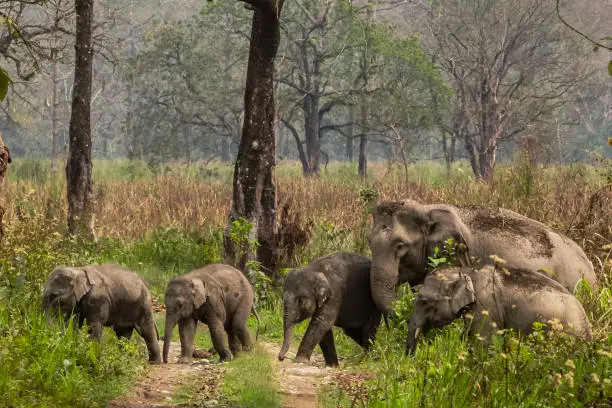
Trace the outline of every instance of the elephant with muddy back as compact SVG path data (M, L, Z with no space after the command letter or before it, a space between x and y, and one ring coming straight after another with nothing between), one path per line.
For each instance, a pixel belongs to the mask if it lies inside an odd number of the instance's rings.
M173 279L168 284L165 295L166 315L163 352L163 362L167 363L173 328L178 324L180 337L181 349L180 364L192 361L197 324L199 320L208 326L213 345L220 357L220 361L230 361L238 352L252 349L253 342L246 323L252 310L257 318L259 328L259 319L253 306L254 294L251 285L241 271L224 264L211 264Z
M332 326L341 327L345 333L365 349L369 349L370 343L374 340L382 315L375 306L371 294L369 276L371 264L369 259L353 253L338 253L317 260L302 268L292 270L287 276L283 290L283 313L284 341L278 357L281 362L289 349L294 325L310 317L310 323L298 349L296 357L296 362L307 362L318 343L321 348L327 366L338 366L338 361L333 336Z
M420 334L424 334L431 329L444 326L461 316L471 319L470 330L471 334L478 334L487 339L499 329L513 329L525 335L533 331L533 323L538 322L561 325L564 331L575 336L588 339L592 336L589 320L580 302L560 284L546 276L521 269L488 265L480 269L474 269L470 267L454 267L437 269L427 275L416 297L407 335L406 353L413 353Z
M145 340L149 354L149 361L157 364L161 363L161 359L150 293L142 279L133 271L114 264L72 267L61 266L55 269L48 278L43 291L43 310L50 315L58 311L67 318L73 313L76 319L78 329L87 321L91 336L99 341L102 341L102 330L104 326L112 327L118 337L130 338L135 329Z
M492 263L491 255L495 255L507 262L506 266L549 275L571 292L582 277L593 287L597 282L593 267L583 251L576 243L567 237L555 232L546 225L506 209L490 209L476 206L458 207L443 204L423 205L410 200L401 202L380 202L373 211L373 224L369 239L372 256L371 280L372 294L377 307L384 313L388 312L396 296L396 285L407 282L412 286L422 283L426 275L428 258L434 254L435 247L442 248L445 241L451 239L458 244L457 263L462 266L480 266Z

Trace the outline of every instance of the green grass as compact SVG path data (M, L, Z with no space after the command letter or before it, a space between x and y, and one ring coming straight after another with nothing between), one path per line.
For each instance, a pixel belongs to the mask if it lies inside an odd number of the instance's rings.
M366 184L356 176L356 164L333 163L322 173L323 185L318 180L299 180L300 168L295 162L278 168L279 185L294 186L308 196L321 196L320 204L297 201L295 209L310 208L303 217L313 219L313 233L307 245L298 248L286 266L295 267L340 250L353 250L369 256L364 237L368 227L359 191L366 186L388 198L406 197L463 204L502 205L560 228L581 244L594 261L603 286L596 292L581 287L577 292L593 324L594 342L582 342L560 336L550 338L540 333L515 343L509 336L487 345L464 341L462 324L432 331L420 344L415 356L403 356L406 332L405 318L411 311L410 296L400 306L389 331L382 324L375 344L367 355L338 329L334 329L336 346L343 368L363 377L358 388L340 384L327 386L322 400L329 406L403 407L408 406L521 406L603 406L612 396L611 384L612 374L612 262L605 231L576 230L575 223L590 193L603 185L598 170L583 164L542 169L500 166L491 187L474 181L467 163L456 163L449 178L443 165L421 162L410 165L409 178L417 188L404 186L402 169L395 167L387 174L383 165L373 169ZM57 323L48 326L40 312L41 290L48 275L55 266L116 262L138 271L161 302L168 280L191 269L221 259L223 224L206 220L202 228L178 227L175 222L159 223L139 235L100 236L97 243L83 243L65 235L63 167L55 177L50 176L48 161L21 159L10 165L8 199L19 211L7 212L6 234L0 254L0 406L104 406L108 400L124 392L147 365L144 343L136 334L131 341L118 341L109 329L105 329L103 346L89 340L85 331L64 330ZM235 406L278 406L280 402L274 359L258 347L253 354L246 354L223 366L229 369L220 391ZM96 184L107 195L120 194L104 187L113 179L145 184L170 172L181 180L196 179L229 185L231 166L212 163L204 167L200 163L163 165L123 160L95 162ZM282 342L282 305L278 295L263 278L254 278L261 321L260 340ZM211 345L207 327L199 325L198 348L208 349ZM295 327L292 344L297 348L309 321ZM164 194L154 182L142 189L152 196ZM158 316L158 327L163 337L163 316ZM249 325L254 335L257 323L251 316ZM278 197L287 197L287 186ZM128 219L138 219L140 212Z
M227 370L223 379L222 391L230 406L234 406L242 408L252 408L267 407L272 408L281 406L282 401L279 388L277 368L265 350L257 345L252 353L244 354L240 356L227 365Z
M525 407L541 406L552 407L607 407L612 394L612 335L600 335L590 341L584 341L556 332L537 331L528 336L520 337L513 333L503 332L486 345L480 338L465 340L464 325L459 320L450 326L432 331L421 340L414 355L405 357L404 350L407 328L405 318L410 315L412 295L405 291L406 296L396 304L396 314L392 314L390 331L382 325L372 349L361 362L349 361L343 367L356 373L370 373L354 383L327 386L321 398L325 407L357 406L378 407L443 407L447 406L458 407L484 406ZM609 309L604 308L612 299L607 291L597 294L586 290L580 296L585 304L593 306L594 301L601 305L592 309L591 320L608 319Z

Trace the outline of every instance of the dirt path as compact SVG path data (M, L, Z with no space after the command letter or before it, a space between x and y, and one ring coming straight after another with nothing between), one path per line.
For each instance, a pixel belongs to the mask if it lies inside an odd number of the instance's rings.
M298 364L288 359L278 363L279 367L280 389L284 397L283 408L317 408L317 391L320 385L329 378L336 370L329 368L325 368L323 357L317 353L313 353L310 364ZM277 356L281 346L275 343L259 342L268 352L274 360L277 360Z
M223 374L223 367L214 364L210 364L208 360L196 360L191 364L181 364L173 363L149 366L147 373L140 378L132 388L128 394L109 403L106 408L154 408L187 407L191 405L182 401L177 401L173 398L182 387L189 389L189 399L200 407L213 407L217 405L217 401L210 396L215 394ZM278 365L280 385L284 408L317 408L317 390L323 382L329 380L337 370L326 368L321 354L313 353L310 364L298 364L288 359L278 363L277 356L280 348L278 344L259 341L261 345ZM177 361L180 353L180 344L172 341L170 349L169 361ZM197 382L197 387L188 387Z
M182 364L172 363L160 365L152 365L148 367L148 372L136 382L128 394L109 403L106 408L155 408L184 407L189 405L179 403L173 403L173 396L180 387L195 383L193 377L197 376L198 387L194 394L201 394L202 398L213 395L220 381L222 374L222 368L205 360L196 360L191 364ZM173 362L177 361L180 354L180 344L172 341L169 356L169 361ZM210 399L208 406L215 406L217 401ZM206 402L198 406L207 406Z

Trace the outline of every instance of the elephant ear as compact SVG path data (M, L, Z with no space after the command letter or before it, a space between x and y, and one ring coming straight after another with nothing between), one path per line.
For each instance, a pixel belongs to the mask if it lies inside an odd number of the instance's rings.
M88 274L88 271L84 269L72 269L72 282L73 292L77 302L81 300L83 296L90 292L94 285L94 281L91 280Z
M207 294L206 285L203 280L197 279L191 279L191 285L192 285L191 289L194 302L194 308L197 309L205 303Z
M466 307L471 305L476 301L473 283L470 277L465 273L459 272L459 280L453 285L452 292L450 296L451 300L450 300L452 312L455 315L459 315Z
M333 292L326 277L321 272L319 278L321 284L317 291L316 301L317 303L317 309L321 308L333 295Z
M436 208L431 210L427 214L429 219L426 228L427 241L426 246L427 256L429 257L434 254L435 247L442 249L448 239L452 239L455 244L456 253L455 260L458 266L466 267L472 264L470 259L467 238L469 234L468 229L455 211L450 208Z

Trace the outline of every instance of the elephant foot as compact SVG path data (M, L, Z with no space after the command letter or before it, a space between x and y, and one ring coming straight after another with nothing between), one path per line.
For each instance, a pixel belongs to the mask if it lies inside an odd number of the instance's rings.
M149 360L149 363L153 365L160 365L162 364L162 360L160 359L157 359L153 360Z
M220 352L220 362L227 362L233 360L234 356L233 357L232 353L228 352L229 353L225 353L221 354Z
M326 366L328 367L332 367L335 368L339 366L339 362L336 360L337 361L326 362Z
M181 356L178 361L179 364L189 364L193 362L193 358L190 356Z
M303 364L307 364L310 362L310 358L305 356L296 356L296 363Z

